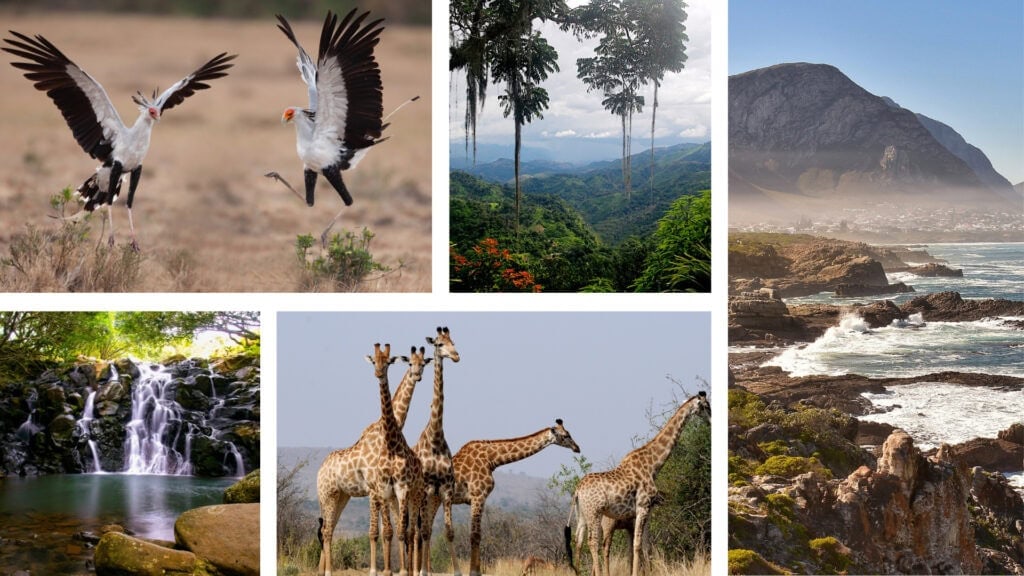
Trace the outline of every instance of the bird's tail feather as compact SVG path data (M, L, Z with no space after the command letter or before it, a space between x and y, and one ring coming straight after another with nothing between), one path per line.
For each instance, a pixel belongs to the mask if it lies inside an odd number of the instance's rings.
M109 191L100 189L99 182L98 173L94 173L81 184L76 191L80 196L86 200L84 208L87 211L92 211L97 207L113 201L109 196ZM115 183L114 198L119 194L121 186L121 182L119 178Z

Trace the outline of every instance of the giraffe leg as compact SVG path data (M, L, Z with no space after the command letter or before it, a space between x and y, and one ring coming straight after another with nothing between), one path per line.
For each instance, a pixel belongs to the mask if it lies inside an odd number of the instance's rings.
M331 548L334 530L341 513L350 498L346 493L330 498L324 498L321 502L321 522L319 534L319 538L321 545L321 551L318 574L325 576L332 576L332 559Z
M387 506L383 504L380 506L381 520L383 531L383 536L381 552L383 559L383 576L390 576L394 573L391 566L392 544L394 533L394 529L391 516ZM398 514L399 522L402 517Z
M587 510L587 524L589 531L588 544L592 559L592 568L591 572L592 576L600 576L602 572L600 561L601 550L600 546L602 530L601 517L598 513ZM604 568L604 574L609 574L607 564Z
M484 504L482 501L474 501L471 505L471 534L470 539L471 547L470 570L470 576L481 576L480 556L481 530L482 517Z
M410 536L412 533L410 529L410 511L409 493L398 495L398 504L399 512L397 518L398 524L399 553L400 557L399 576L409 576L413 562L413 551L410 545L412 542Z
M458 566L455 549L454 538L454 531L452 523L452 502L451 493L447 492L445 498L444 504L445 526L445 535L451 559L451 563L450 567L454 576L461 576Z
M614 532L615 520L609 517L605 516L602 519L602 531L603 539L602 548L604 565L610 574L610 553Z
M640 567L641 556L643 547L643 542L649 508L645 506L638 506L637 509L633 538L633 545L632 576L638 576Z
M371 496L370 501L370 512L368 536L370 541L370 558L369 560L370 576L377 576L377 544L379 528L378 522L379 518L380 506L379 502L376 498Z
M433 521L436 515L440 502L439 497L433 494L425 498L424 507L424 511L422 515L420 528L422 536L421 537L422 542L421 547L423 573L429 574L432 570L431 559L431 544Z

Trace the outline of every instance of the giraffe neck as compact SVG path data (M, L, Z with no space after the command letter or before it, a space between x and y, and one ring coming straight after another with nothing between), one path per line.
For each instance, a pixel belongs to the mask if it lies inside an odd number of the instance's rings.
M415 387L422 376L421 372L420 378L412 377L413 369L411 363L398 386L393 397L392 401L394 408L394 416L399 428L403 428L407 417Z
M390 445L390 441L396 434L401 436L401 429L396 420L392 399L389 387L389 381L386 369L384 375L378 378L380 391L381 415L381 422L383 423L385 434L389 440L388 444Z
M641 458L649 463L653 470L653 474L656 474L667 460L681 432L683 427L691 416L696 413L698 404L696 396L683 403L669 419L658 433L646 444L630 453L627 458L635 455L635 458Z
M518 438L503 440L481 441L485 460L492 471L500 466L524 459L535 454L549 445L554 441L547 427L533 434Z
M440 354L440 347L435 347L434 373L433 390L433 398L431 406L431 416L423 435L436 445L444 442L443 423L443 406L444 402L443 387L443 359Z

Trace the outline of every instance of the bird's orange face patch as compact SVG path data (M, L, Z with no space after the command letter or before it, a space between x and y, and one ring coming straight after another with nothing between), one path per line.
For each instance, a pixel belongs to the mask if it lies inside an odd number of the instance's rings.
M154 107L149 107L148 109L148 113L150 117L154 120L159 120L159 111Z
M282 122L285 123L290 122L294 119L295 109L293 108L286 108L282 116Z

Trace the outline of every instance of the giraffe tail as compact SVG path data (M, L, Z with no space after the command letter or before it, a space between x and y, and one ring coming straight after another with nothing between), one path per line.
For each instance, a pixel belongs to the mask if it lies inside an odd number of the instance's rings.
M573 496L566 526L564 528L564 540L567 560L574 573L578 575L579 573L574 563L571 536L571 527L572 517L576 510L577 502L575 492Z
M323 532L324 520L321 516L318 520L317 538L320 548L322 554L324 544L323 537Z

